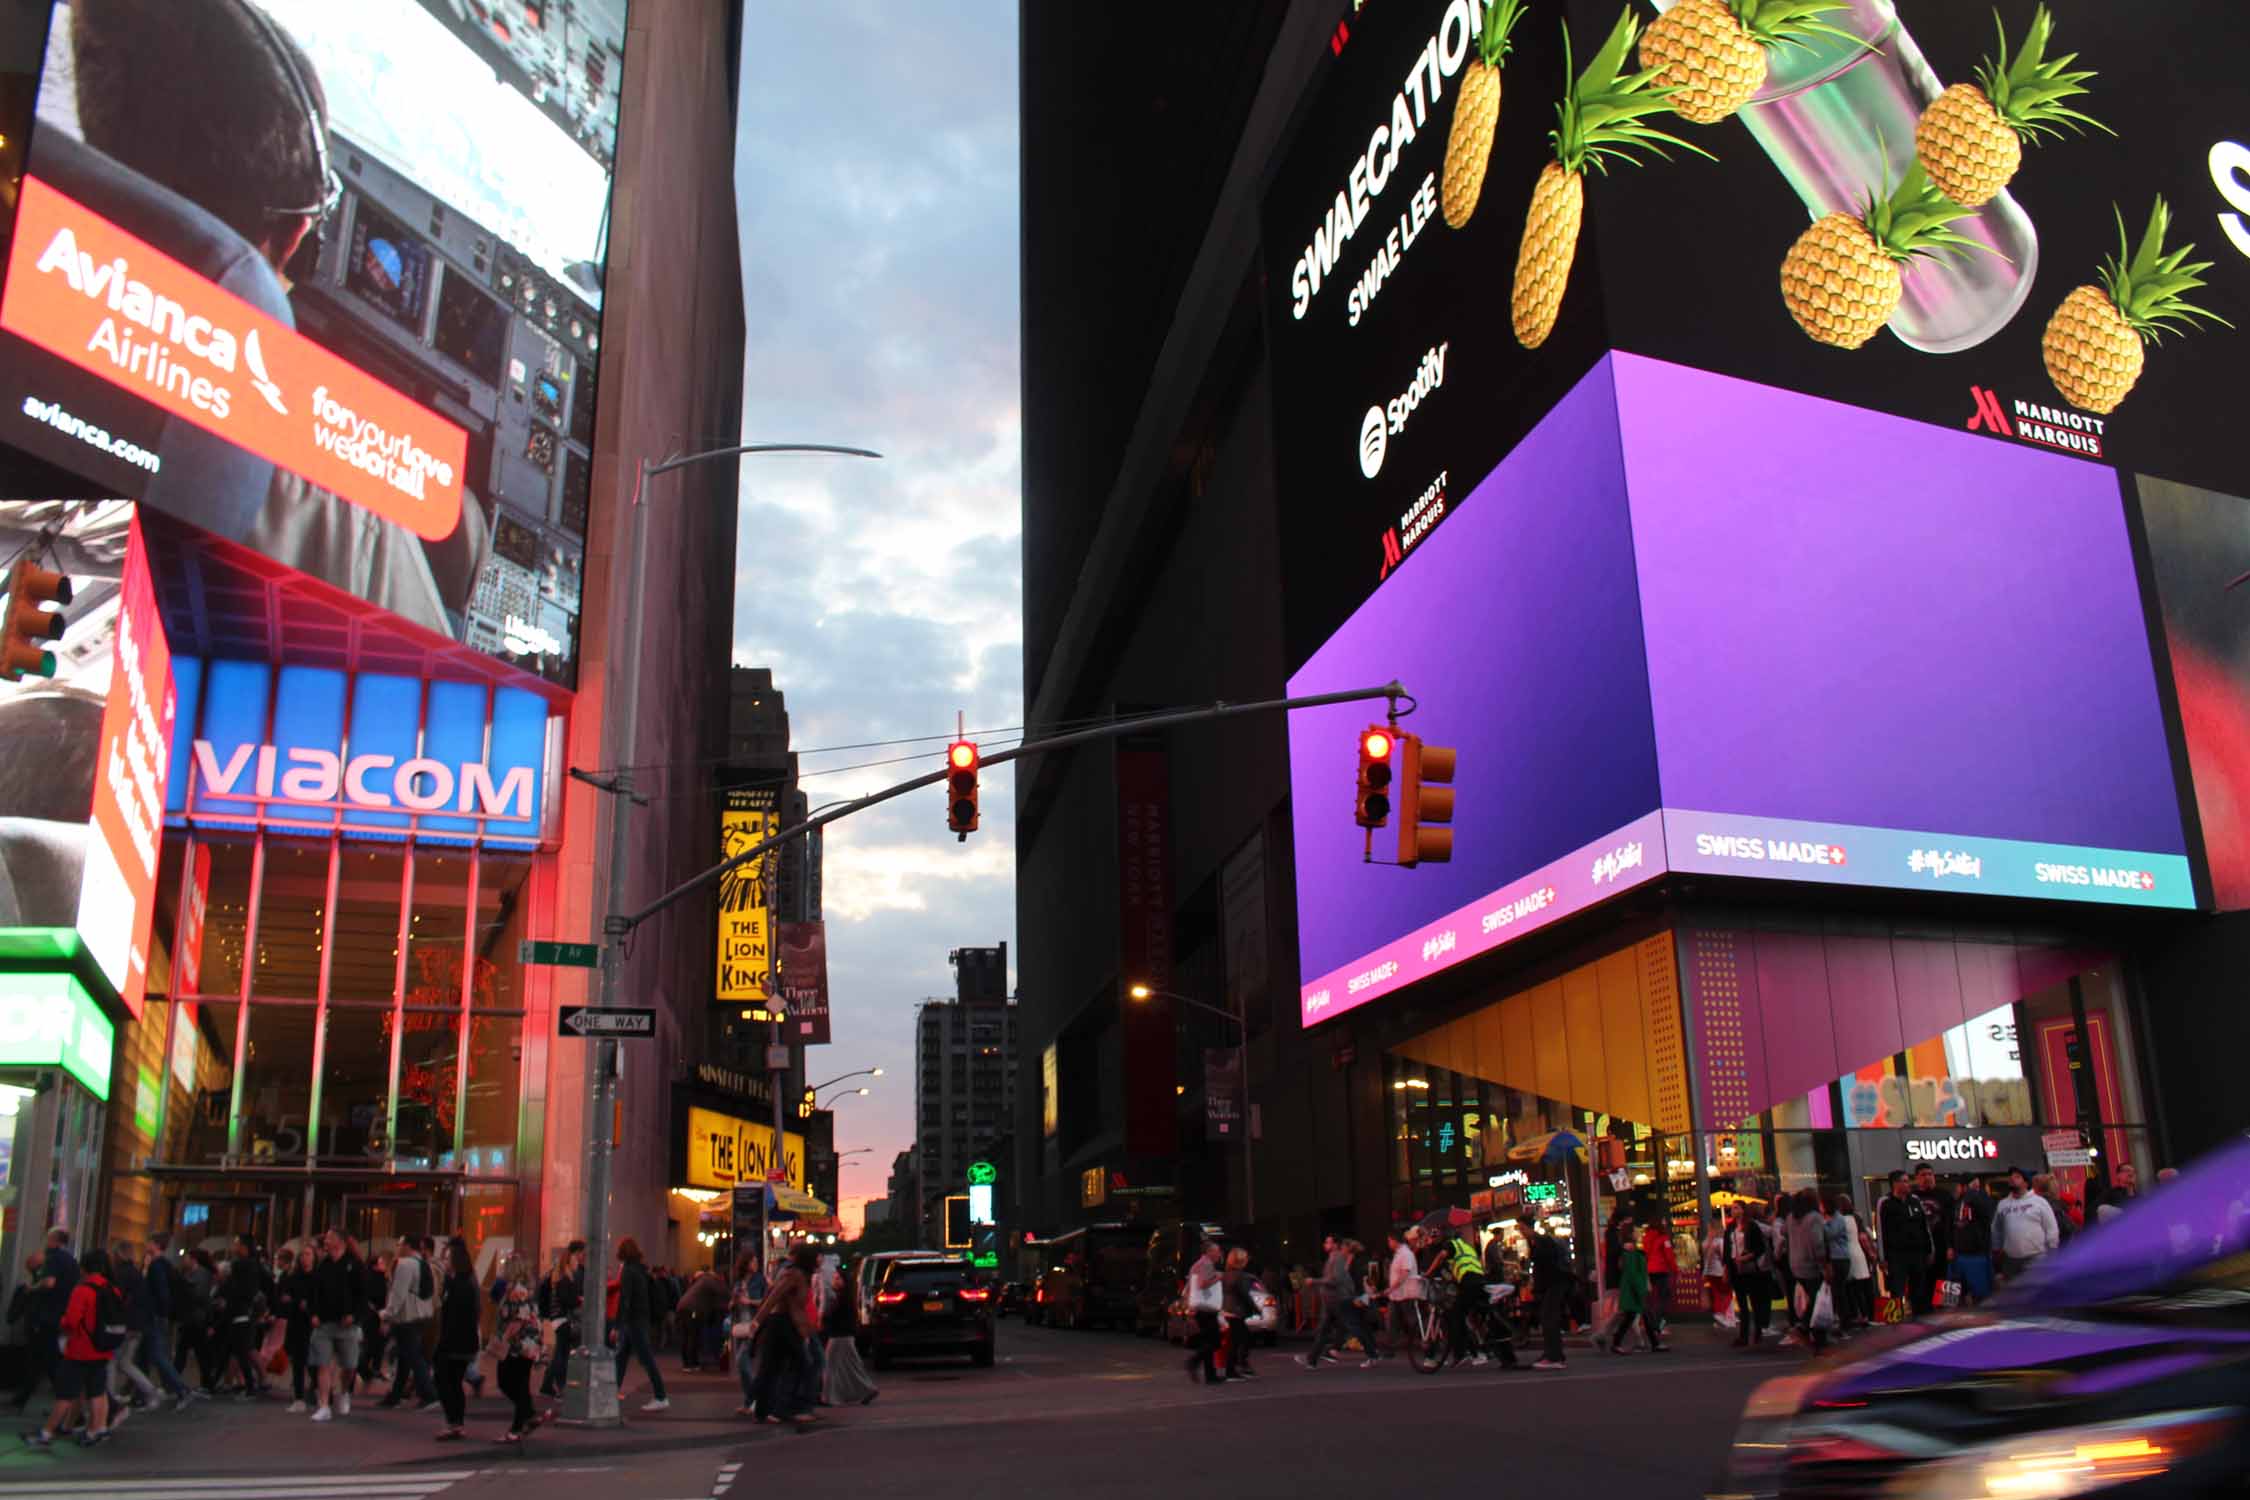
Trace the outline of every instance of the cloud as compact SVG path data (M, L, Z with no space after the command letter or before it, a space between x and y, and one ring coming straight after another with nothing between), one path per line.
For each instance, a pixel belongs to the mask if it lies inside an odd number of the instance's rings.
M781 457L746 460L742 472L733 659L774 669L813 803L857 796L933 768L959 711L976 730L1021 724L1021 512L1015 7L770 0L746 11L736 177L748 329L744 440L849 442L881 450L884 461ZM835 1042L816 1066L832 1074L881 1064L887 1075L839 1110L838 1149L872 1148L844 1162L843 1198L881 1196L893 1156L913 1140L913 1011L923 997L952 995L948 951L1012 939L1014 926L1012 778L1005 766L983 776L981 830L963 845L946 833L941 791L925 788L831 827L823 861ZM828 753L821 749L917 736L918 743Z

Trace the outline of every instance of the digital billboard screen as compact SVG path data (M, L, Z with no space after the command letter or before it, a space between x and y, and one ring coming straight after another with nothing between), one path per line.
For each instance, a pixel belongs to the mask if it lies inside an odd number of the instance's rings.
M1453 862L1404 871L1361 861L1362 835L1348 815L1362 705L1293 713L1290 734L1304 1021L1337 1015L1669 871L2180 908L2196 903L2157 685L2117 476L2075 460L1629 354L1599 362L1477 489L1410 568L1395 572L1289 681L1295 695L1401 677L1419 700L1403 727L1459 751Z
M1273 382L1289 662L1302 663L1370 593L1465 511L1484 476L1607 349L1615 348L1887 412L2008 446L2239 492L2241 460L2231 417L2250 335L2250 125L2241 116L2238 60L2250 42L2250 12L2231 0L2172 0L2159 8L2083 0L2000 0L1998 6L1844 0L1812 29L1751 50L1759 77L1737 100L1661 91L1726 57L1732 14L1671 1L1545 0L1515 8L1504 50L1487 36L1486 0L1389 0L1342 16L1263 197L1263 286ZM1964 143L1942 129L1978 88L1979 64L2005 48L2007 64L2089 74L2057 99L2102 127L2040 117L1965 145L2021 161L2002 186L1958 171ZM1881 245L1865 225L1871 198L1892 208Z
M442 0L56 0L0 302L0 439L371 602L412 624L570 686L574 679L626 0L499 11Z

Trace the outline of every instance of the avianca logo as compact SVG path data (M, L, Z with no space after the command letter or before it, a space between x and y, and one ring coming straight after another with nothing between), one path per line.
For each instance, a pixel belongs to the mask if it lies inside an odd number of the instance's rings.
M533 769L528 766L509 767L496 787L489 767L476 761L453 766L424 756L405 759L370 752L345 760L332 751L294 746L287 751L288 769L280 769L281 754L274 745L239 744L223 764L209 740L195 741L196 795L207 799L406 811L529 821L532 817ZM249 790L237 790L254 760ZM383 771L391 773L379 783L369 780Z
M2012 437L2019 441L2095 459L2104 458L2103 439L2106 425L2103 419L2071 410L2017 400L2012 402L2013 423L1995 391L1973 384L1970 392L1975 407L1965 425L1970 432L1982 430L1996 437Z

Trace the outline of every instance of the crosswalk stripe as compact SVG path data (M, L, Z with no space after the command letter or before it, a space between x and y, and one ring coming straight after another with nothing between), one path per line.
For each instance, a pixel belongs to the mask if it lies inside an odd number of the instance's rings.
M0 1500L75 1500L129 1493L141 1500L292 1500L338 1500L342 1497L369 1497L373 1500L418 1500L438 1494L474 1471L455 1474L403 1476L245 1476L231 1479L176 1481L113 1478L87 1481L30 1481L0 1484Z

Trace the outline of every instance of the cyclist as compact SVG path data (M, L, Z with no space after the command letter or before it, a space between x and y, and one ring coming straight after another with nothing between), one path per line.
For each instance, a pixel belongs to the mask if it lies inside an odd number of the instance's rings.
M1452 1348L1452 1361L1457 1364L1465 1360L1480 1368L1491 1361L1484 1344L1492 1344L1504 1367L1516 1366L1514 1351L1504 1325L1494 1328L1482 1258L1472 1239L1458 1232L1446 1245L1446 1263L1457 1285L1447 1315L1448 1335ZM1472 1314L1488 1335L1483 1343L1473 1341L1470 1331Z

